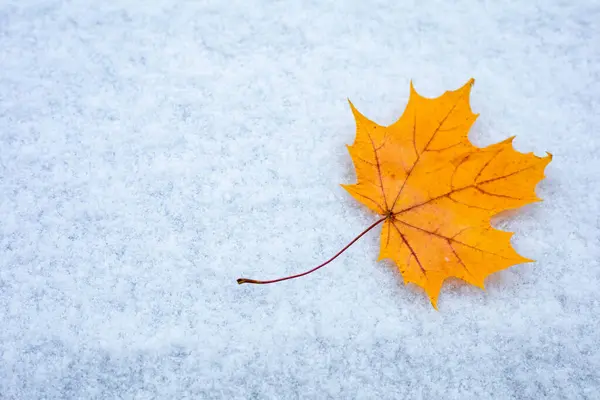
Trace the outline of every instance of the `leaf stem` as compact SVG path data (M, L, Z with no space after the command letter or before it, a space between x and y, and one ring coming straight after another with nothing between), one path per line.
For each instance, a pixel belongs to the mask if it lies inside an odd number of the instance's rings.
M238 284L248 283L255 284L269 284L283 281L293 279L307 275L319 269L328 264L335 259L344 252L364 235L389 217L389 215L387 215L372 224L356 237L342 249L336 254L328 260L316 267L312 269L302 273L272 280L256 280L252 279L242 278L237 279Z

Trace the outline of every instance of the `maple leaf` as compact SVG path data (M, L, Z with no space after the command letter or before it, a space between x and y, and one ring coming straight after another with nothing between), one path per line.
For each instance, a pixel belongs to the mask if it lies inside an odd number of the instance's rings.
M413 283L423 288L436 309L438 296L444 280L450 277L456 277L484 289L484 280L490 274L517 264L532 261L518 254L509 243L513 233L497 230L490 225L491 218L499 212L541 200L535 195L535 186L544 176L544 169L553 157L549 153L544 157L519 153L512 146L512 138L484 148L475 147L468 141L468 132L478 115L471 112L469 97L474 80L470 79L461 89L446 92L437 98L425 98L416 92L411 82L409 99L406 109L398 121L386 127L367 119L349 102L356 121L356 140L348 148L356 170L357 183L343 186L354 198L382 217L363 232L332 258L319 266L301 274L269 281L239 279L238 283L271 283L306 275L331 262L364 234L382 222L380 259L391 259L398 267L406 284Z

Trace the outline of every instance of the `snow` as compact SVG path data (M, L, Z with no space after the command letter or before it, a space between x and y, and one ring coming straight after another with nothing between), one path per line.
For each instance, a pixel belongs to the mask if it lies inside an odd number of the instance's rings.
M0 399L134 398L313 399L483 399L594 399L600 389L600 303L597 294L600 283L600 139L600 4L596 1L299 1L156 1L3 0L0 11ZM384 125L393 122L405 107L411 78L418 92L431 97L463 84L473 76L472 109L481 115L469 135L476 145L487 145L514 135L518 151L555 155L537 192L545 200L499 218L496 226L515 232L514 248L537 263L519 265L487 278L485 292L457 281L446 282L436 312L421 289L403 285L399 272L387 262L377 262L378 232L369 233L336 261L310 276L269 286L236 285L236 277L267 279L301 272L325 261L376 219L338 186L356 179L345 145L354 140L354 123L346 98L367 116Z

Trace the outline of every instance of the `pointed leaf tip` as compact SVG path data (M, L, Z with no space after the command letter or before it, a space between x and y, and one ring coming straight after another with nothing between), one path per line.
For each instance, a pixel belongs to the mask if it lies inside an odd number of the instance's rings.
M348 102L350 107L353 114L354 115L356 116L357 114L360 115L360 113L356 108L350 99L347 99Z

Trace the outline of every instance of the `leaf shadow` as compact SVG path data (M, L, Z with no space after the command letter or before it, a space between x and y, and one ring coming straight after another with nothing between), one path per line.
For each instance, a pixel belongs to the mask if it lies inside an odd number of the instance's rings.
M378 262L381 268L390 273L394 280L394 287L397 289L408 292L410 296L411 301L423 296L426 300L427 298L425 291L420 287L416 285L412 284L405 284L404 278L396 265L392 260L388 259L384 259Z
M523 206L519 208L507 210L501 212L493 216L490 221L492 227L502 230L512 230L514 224L520 221L537 219L543 211L539 203L531 203Z

